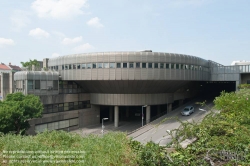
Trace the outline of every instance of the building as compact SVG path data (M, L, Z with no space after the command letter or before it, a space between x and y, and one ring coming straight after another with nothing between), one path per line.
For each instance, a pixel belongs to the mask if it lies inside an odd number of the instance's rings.
M0 66L0 100L4 100L2 99L5 98L7 94L15 92L14 91L14 86L13 81L14 83L14 73L18 71L21 71L21 69L20 67L15 65L11 65L11 63L8 64L10 65L7 65L3 63L1 63Z
M166 111L171 111L173 107L180 105L185 101L201 94L219 94L220 90L234 91L240 83L246 83L250 78L250 65L236 66L224 66L215 62L197 57L188 55L147 51L141 51L139 52L107 52L70 55L43 60L43 67L49 71L23 71L15 73L15 91L27 94L34 94L39 96L44 105L44 110L42 118L30 120L31 127L27 133L35 135L35 131L62 129L68 131L94 124L99 124L103 118L108 117L110 121L114 121L114 127L119 127L119 120L139 119L143 116L146 124L150 121L152 117ZM143 114L136 117L143 107L142 106L146 107Z

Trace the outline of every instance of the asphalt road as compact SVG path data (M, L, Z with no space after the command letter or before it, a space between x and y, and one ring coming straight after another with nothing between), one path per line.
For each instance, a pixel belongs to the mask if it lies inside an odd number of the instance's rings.
M196 122L202 120L208 112L204 111L200 111L199 108L203 108L205 110L212 107L213 105L212 101L206 103L207 107L205 107L205 108L195 104L195 101L193 101L183 105L175 110L156 120L152 122L146 126L128 135L128 136L133 138L133 139L145 144L150 141L152 141L161 145L165 145L171 141L171 137L167 132L167 130L171 131L171 130L179 128L180 124L181 123L177 121L172 119L173 120L167 120L163 122L162 121L163 119L173 117L177 117L182 121L190 121L188 122L194 121ZM195 107L195 112L189 116L183 116L179 113L183 110L184 107L190 105L191 105Z

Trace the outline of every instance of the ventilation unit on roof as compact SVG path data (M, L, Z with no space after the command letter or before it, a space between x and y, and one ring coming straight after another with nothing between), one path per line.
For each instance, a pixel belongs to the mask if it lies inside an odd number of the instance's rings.
M141 50L143 51L139 51L142 52L152 52L152 50Z

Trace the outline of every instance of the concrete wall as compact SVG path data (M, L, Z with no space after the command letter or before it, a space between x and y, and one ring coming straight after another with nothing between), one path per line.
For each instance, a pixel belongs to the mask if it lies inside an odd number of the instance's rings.
M122 106L130 106L153 105L157 105L161 104L172 103L173 101L173 94L169 93L155 94L106 94L96 93L92 93L91 92L90 97L91 104L103 105Z
M100 123L100 107L98 106L92 105L91 108L85 109L81 109L72 111L68 111L57 113L46 114L41 118L32 119L29 121L30 127L27 131L27 134L31 134L32 135L36 134L35 131L35 126L41 124L50 123L52 122L65 120L75 118L79 118L78 122L78 126L76 126L65 129L66 131L69 130L69 131L80 128L85 127L91 125L95 125Z

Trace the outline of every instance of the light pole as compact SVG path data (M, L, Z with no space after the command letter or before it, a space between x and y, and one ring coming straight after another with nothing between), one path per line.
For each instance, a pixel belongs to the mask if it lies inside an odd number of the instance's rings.
M104 129L105 128L103 124L103 120L108 120L108 118L103 118L102 121L102 135L103 137Z
M147 107L147 105L143 105L145 106L142 106L142 127L143 125L143 118L144 120L143 111L143 107Z

